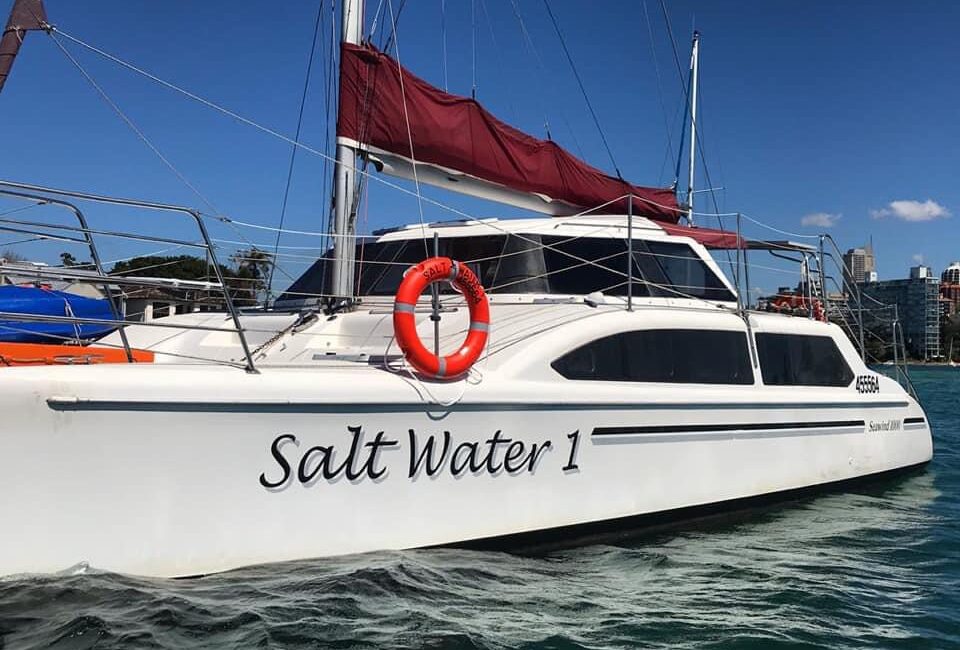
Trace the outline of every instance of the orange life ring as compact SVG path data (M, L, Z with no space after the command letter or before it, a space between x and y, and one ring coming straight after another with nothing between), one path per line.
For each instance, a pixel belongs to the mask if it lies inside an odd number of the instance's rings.
M404 277L396 293L393 314L394 331L398 344L408 363L422 374L437 378L450 378L457 377L467 372L480 356L487 342L490 319L488 298L480 282L467 265L444 257L432 257L410 268ZM466 298L470 316L470 326L465 340L457 351L444 357L439 357L425 347L419 337L416 328L415 307L422 292L432 283L448 281Z

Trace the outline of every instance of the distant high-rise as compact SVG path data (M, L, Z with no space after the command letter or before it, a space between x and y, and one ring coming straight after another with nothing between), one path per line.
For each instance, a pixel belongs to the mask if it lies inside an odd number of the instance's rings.
M923 265L919 265L910 268L910 279L924 279L933 277L933 273L931 268Z
M941 300L945 306L945 312L947 316L960 312L960 260L953 263L944 270L941 276Z
M872 244L867 244L866 247L850 249L843 257L845 276L846 281L848 285L852 285L876 280L876 264Z
M941 341L940 332L941 310L940 281L925 265L910 268L910 278L864 283L860 285L862 292L878 303L897 306L897 312L907 349L914 358L927 360L941 358ZM893 315L878 309L879 324L888 321Z
M943 283L960 284L960 261L955 261L944 270L941 276L941 280Z

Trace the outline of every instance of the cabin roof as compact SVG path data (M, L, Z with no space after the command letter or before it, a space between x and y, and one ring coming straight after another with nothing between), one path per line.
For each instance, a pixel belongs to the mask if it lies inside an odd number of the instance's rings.
M415 239L432 238L435 232L440 238L510 234L528 234L555 235L569 237L626 238L628 228L632 227L634 239L674 239L652 220L637 216L630 218L626 215L586 215L582 216L504 219L492 218L431 222L423 225L415 223L373 232L379 242Z

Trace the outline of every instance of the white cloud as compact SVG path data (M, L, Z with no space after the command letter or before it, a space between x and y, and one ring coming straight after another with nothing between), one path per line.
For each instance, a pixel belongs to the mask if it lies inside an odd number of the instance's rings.
M913 261L918 264L922 264L924 261L924 255L919 253L913 255L912 258Z
M801 225L808 226L826 228L830 228L836 225L837 221L841 218L842 215L823 212L818 212L805 215L801 219Z
M950 217L952 213L943 206L929 199L923 202L914 200L898 200L890 202L887 207L871 211L871 215L875 220L887 217L892 217L910 222L921 222Z

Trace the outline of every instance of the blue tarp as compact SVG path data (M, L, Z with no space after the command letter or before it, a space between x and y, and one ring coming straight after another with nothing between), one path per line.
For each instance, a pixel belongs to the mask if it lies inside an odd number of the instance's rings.
M69 293L42 288L15 286L0 286L0 312L24 314L58 316L91 319L114 320L108 300L96 299ZM64 322L39 322L22 320L0 319L0 342L45 343L62 343L66 339L92 340L101 337L114 330L113 326Z

